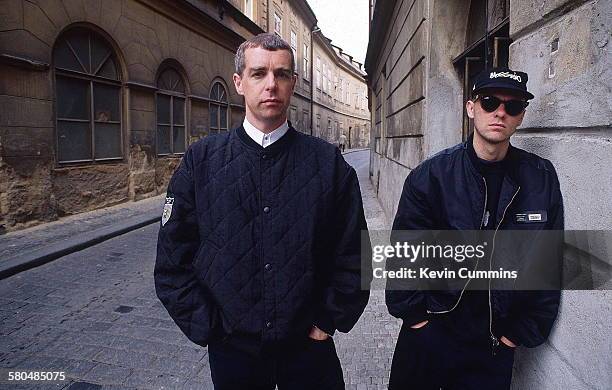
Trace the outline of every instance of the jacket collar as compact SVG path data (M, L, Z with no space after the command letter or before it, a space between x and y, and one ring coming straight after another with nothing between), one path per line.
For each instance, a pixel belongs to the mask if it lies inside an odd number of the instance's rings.
M508 161L508 170L503 180L499 199L498 203L496 221L500 221L502 215L512 200L519 189L518 180L518 172L521 161L519 151L510 144L506 158ZM478 184L480 190L477 197L478 201L472 204L474 217L474 222L478 221L476 226L481 226L482 211L484 207L484 192L486 191L483 182L483 176L478 170L469 154L469 150L470 144L473 145L473 134L471 134L462 146L464 164L468 166L468 170L472 173Z
M508 165L508 170L506 175L513 187L517 187L519 166L521 162L520 155L517 148L510 144L505 159ZM482 177L482 176L474 162L472 156L470 156L470 149L473 149L473 132L466 141L464 141L462 146L465 158L468 162L471 172L478 177Z
M256 143L247 133L242 124L232 130L231 137L239 141L241 145L245 146L248 150L259 153L259 154L269 156L275 155L284 150L286 150L290 147L294 140L298 135L298 133L292 126L290 122L288 122L288 129L279 139L265 148L260 144Z
M260 130L250 123L246 117L243 122L243 127L246 133L258 144L265 148L271 145L277 141L288 132L289 127L288 121L286 121L280 126L271 132L269 133L265 133Z

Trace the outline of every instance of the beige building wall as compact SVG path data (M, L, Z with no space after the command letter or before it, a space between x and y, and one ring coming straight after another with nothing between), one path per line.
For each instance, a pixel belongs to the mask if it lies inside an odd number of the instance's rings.
M242 96L237 95L232 85L233 59L236 48L244 39L263 31L237 10L226 9L221 13L216 1L171 2L151 0L94 0L86 3L70 1L41 2L19 1L3 2L3 14L0 20L0 101L2 108L0 119L0 231L12 230L67 215L162 193L182 154L159 156L156 150L156 115L157 77L166 64L172 64L181 75L185 86L185 144L190 143L210 133L209 100L213 84L218 81L224 86L227 96L228 127L239 122L244 112ZM107 161L68 163L58 163L56 120L56 81L53 51L63 34L76 26L95 33L112 48L120 75L120 94L121 158Z
M340 134L345 134L347 138L347 147L352 148L368 147L370 137L370 122L367 98L367 86L365 82L365 73L360 69L361 65L356 62L339 48L334 46L320 31L314 34L314 67L313 71L314 89L314 121L313 134L337 145Z

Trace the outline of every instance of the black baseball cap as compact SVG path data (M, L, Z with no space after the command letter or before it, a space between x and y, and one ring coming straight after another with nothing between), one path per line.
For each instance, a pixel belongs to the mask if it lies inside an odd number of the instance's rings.
M472 89L472 95L476 95L480 91L484 89L502 89L514 91L522 93L527 100L535 98L534 95L527 91L528 74L524 72L510 70L509 68L494 68L483 71L476 76Z

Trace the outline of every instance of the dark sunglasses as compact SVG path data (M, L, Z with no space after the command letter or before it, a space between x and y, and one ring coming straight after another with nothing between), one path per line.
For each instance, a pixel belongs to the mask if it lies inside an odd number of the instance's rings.
M525 109L528 106L529 102L520 100L510 100L504 101L496 97L492 96L485 95L483 96L477 96L474 101L480 100L481 106L485 111L490 113L494 112L503 102L506 113L511 116L516 116L522 113Z

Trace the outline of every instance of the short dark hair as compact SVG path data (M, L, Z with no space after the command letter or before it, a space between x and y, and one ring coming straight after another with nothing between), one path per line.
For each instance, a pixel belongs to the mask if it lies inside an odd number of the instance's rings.
M235 56L235 70L237 74L241 75L245 68L245 53L248 48L262 48L269 51L284 50L288 51L291 56L291 65L292 71L295 71L295 60L291 46L278 35L271 33L262 33L251 38L243 42L238 49Z

